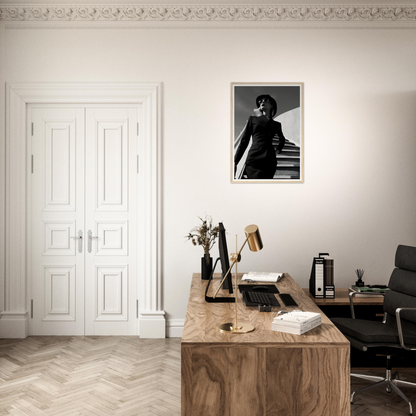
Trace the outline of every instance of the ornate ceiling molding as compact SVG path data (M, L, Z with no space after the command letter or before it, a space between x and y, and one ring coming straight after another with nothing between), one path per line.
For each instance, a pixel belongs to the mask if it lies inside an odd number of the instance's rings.
M402 6L392 5L374 6L352 5L343 6L333 5L267 5L263 6L257 5L154 5L6 5L0 5L0 21L122 21L212 21L288 21L292 22L301 21L364 22L368 21L389 22L416 22L416 6L406 5Z

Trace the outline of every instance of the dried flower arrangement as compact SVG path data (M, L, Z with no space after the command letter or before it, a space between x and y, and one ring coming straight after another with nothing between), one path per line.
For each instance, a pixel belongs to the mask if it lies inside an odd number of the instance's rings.
M202 224L193 228L185 238L192 241L193 245L198 245L203 246L205 260L208 265L210 256L210 250L215 243L216 238L217 240L219 230L218 225L214 227L212 223L212 217L206 215L204 219L197 217L201 220Z

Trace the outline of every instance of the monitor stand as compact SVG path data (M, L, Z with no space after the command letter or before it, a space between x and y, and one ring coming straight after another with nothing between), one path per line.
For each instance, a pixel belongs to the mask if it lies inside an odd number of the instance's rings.
M235 303L235 298L233 297L211 297L207 296L207 295L214 272L217 264L220 259L220 257L218 257L215 262L214 265L213 269L208 281L205 293L205 298L206 302L215 303ZM229 290L229 287L225 288L225 283L227 282L227 278L222 287Z

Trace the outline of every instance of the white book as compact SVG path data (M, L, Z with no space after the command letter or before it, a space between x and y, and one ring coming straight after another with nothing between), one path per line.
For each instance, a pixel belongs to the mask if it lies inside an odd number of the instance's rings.
M248 274L244 274L242 278L243 281L247 281L264 282L270 282L275 283L279 281L283 276L283 273L277 273L255 272L249 272Z
M285 326L303 328L301 327L306 327L308 323L314 322L321 322L321 314L312 312L295 310L287 313L280 314L274 318L272 324L276 326Z

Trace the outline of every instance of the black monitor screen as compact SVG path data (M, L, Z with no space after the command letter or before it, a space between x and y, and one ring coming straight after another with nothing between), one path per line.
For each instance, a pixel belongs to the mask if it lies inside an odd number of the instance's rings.
M230 267L226 237L226 231L222 223L220 221L219 226L219 254L221 263L222 273L222 277L223 279ZM232 276L230 272L223 284L223 288L229 290L229 293L233 293L232 281L231 276Z

